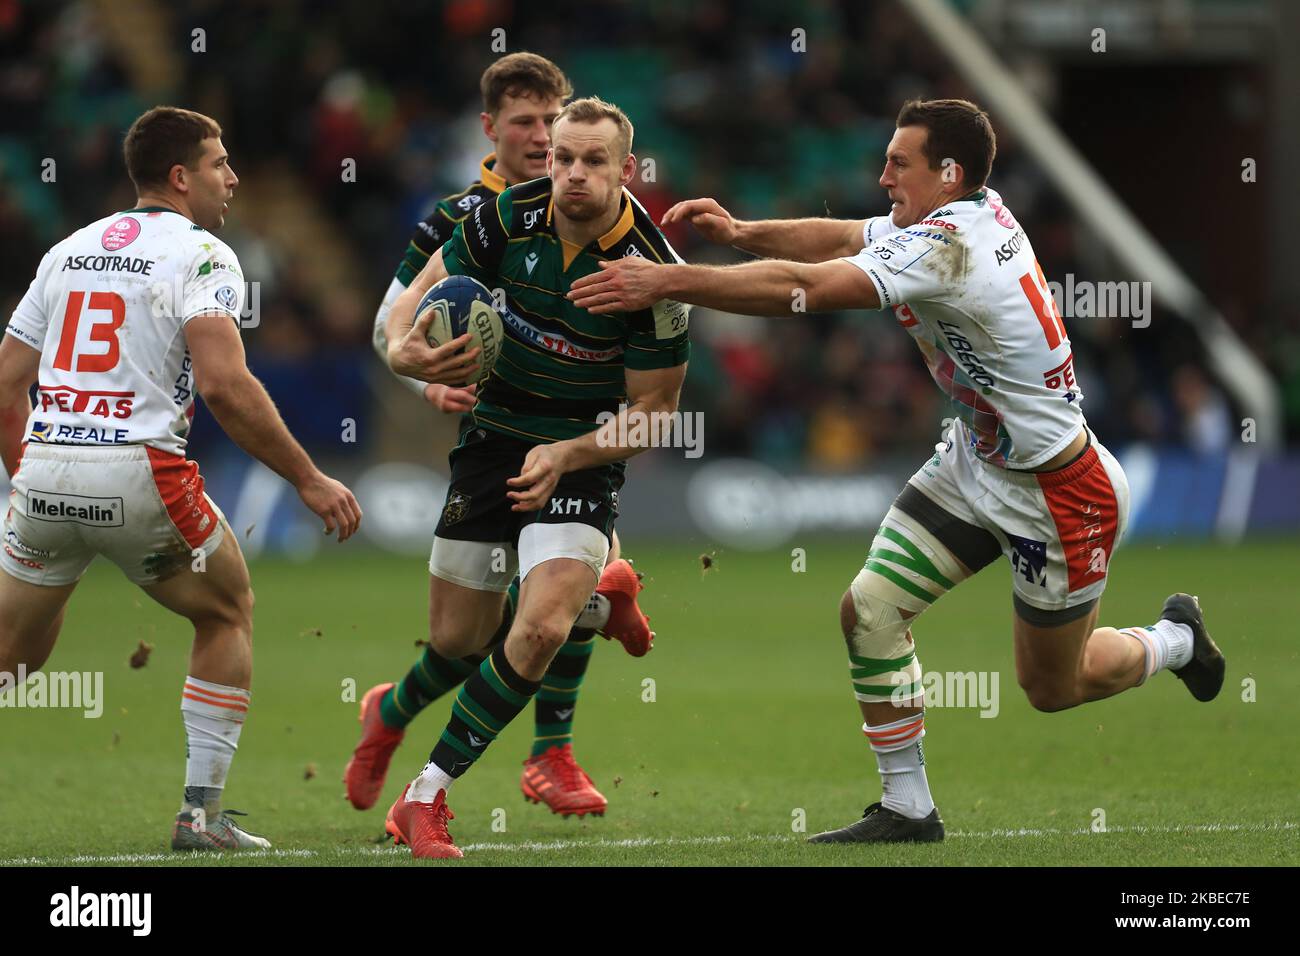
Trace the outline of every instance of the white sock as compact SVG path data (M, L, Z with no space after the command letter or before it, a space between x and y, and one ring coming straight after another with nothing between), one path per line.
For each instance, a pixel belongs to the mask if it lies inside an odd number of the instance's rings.
M876 757L882 782L883 795L881 802L884 807L912 819L921 819L929 815L935 805L929 790L921 741L924 734L924 712L884 725L862 725Z
M192 791L209 806L218 803L238 742L251 697L249 690L214 683L187 676L183 687L181 709L187 737L187 753L185 785L188 799Z
M1148 627L1122 629L1121 633L1134 638L1143 646L1145 657L1144 681L1158 671L1165 668L1178 669L1190 662L1193 650L1193 635L1190 626L1163 619Z
M574 623L574 627L587 628L599 630L605 626L609 619L611 606L609 600L603 595L593 592L586 605Z
M439 790L448 791L455 779L430 761L411 785L406 796L406 802L433 803L436 799Z

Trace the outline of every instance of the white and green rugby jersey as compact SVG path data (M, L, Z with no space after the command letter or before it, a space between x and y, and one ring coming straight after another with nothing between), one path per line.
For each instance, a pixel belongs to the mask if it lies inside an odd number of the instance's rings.
M1043 464L1067 446L1083 426L1082 391L1074 375L1071 346L1063 322L1025 232L994 190L985 188L934 211L912 227L898 230L887 215L870 219L864 226L864 250L846 260L862 270L876 286L882 306L892 308L899 323L913 336L941 390L951 399L961 425L954 429L954 440L969 442L980 459L1002 468L1029 469Z

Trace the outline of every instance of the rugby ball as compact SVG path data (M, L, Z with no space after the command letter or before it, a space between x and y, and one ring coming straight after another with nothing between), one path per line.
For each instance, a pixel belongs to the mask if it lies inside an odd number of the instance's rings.
M431 309L433 313L427 332L427 340L431 347L438 347L468 332L472 335L469 348L478 347L482 350L478 358L479 372L463 384L479 384L488 378L498 358L503 338L503 328L500 315L494 307L492 294L483 284L468 276L452 275L437 283L423 296L416 310L417 324Z

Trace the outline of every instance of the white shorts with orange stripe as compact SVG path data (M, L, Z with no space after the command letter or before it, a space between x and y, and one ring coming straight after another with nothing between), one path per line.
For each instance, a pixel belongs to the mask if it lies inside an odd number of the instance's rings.
M0 568L12 576L36 585L59 586L78 581L96 555L102 554L119 566L131 581L143 586L157 583L190 566L199 553L210 558L224 539L224 520L219 509L205 494L196 462L143 445L110 446L30 444L25 448L19 468L14 477L0 545Z
M952 440L936 445L936 454L916 472L909 482L951 515L990 532L1010 562L1016 603L1023 616L1035 609L1054 613L1094 602L1104 590L1111 558L1128 523L1129 485L1118 460L1090 433L1091 445L1077 462L1050 473L1019 472L993 466L977 458L969 444L961 440L966 433L959 422L950 433Z

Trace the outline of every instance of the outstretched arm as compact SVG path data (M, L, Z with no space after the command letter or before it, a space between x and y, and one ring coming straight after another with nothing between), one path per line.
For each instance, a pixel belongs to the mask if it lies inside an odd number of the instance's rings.
M669 209L662 219L662 225L688 220L704 238L715 243L731 245L759 256L813 263L854 255L862 249L865 220L841 220L826 218L750 221L737 220L713 198L701 198L680 202Z
M869 278L856 266L841 260L811 264L782 260L764 260L724 267L651 263L638 256L600 263L602 271L575 281L568 296L577 305L596 313L624 312L645 308L664 297L732 313L773 316L847 309L880 309L879 293Z

